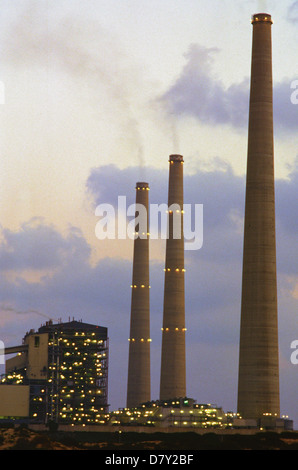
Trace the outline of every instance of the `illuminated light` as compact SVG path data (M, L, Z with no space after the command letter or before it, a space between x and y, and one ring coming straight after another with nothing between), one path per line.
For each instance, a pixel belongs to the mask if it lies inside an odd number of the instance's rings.
M175 331L179 331L179 327L178 329L176 326Z
M164 328L161 328L161 331L164 331Z
M175 271L178 272L181 270L178 268L177 267Z
M150 337L148 340L147 338L147 342L152 342L152 339Z

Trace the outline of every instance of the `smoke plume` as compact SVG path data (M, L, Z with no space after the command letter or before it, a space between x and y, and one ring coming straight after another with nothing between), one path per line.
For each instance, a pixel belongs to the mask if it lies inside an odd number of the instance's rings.
M1 305L0 308L0 310L13 313L20 315L24 315L34 313L32 314L36 314L42 316L51 320L54 320L58 322L59 320L49 316L37 310L33 309L22 310L18 310L10 306L5 305Z

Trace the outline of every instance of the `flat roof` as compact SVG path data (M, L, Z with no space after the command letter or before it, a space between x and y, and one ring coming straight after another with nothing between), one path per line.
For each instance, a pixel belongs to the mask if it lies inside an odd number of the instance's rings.
M51 331L64 331L68 330L85 331L91 331L95 332L100 335L105 339L107 339L108 328L101 326L73 320L73 321L57 323L53 324L52 322L46 322L46 324L41 326L38 331L33 333L34 334L39 333L43 333Z

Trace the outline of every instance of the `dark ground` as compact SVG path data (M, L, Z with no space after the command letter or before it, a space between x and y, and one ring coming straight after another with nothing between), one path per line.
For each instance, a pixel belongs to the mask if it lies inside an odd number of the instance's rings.
M193 450L298 450L298 431L277 433L273 432L258 432L252 435L234 434L216 434L211 432L202 435L194 433L173 433L169 434L156 432L151 434L143 433L124 432L120 433L88 432L37 432L30 430L25 427L13 428L0 427L0 450L110 450L115 452L125 450L138 451L142 450L155 451L173 450L171 451Z

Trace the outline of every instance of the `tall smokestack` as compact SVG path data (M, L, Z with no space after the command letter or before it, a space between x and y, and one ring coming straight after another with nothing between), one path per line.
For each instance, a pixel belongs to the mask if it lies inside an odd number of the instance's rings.
M169 210L168 219L169 226L166 244L164 299L162 338L161 374L160 387L160 399L164 400L173 398L184 397L186 393L185 343L185 305L184 282L184 248L183 225L183 185L183 157L180 155L170 155L169 162L169 173L168 206Z
M136 221L142 221L137 224L135 229L136 235L134 242L133 269L132 281L131 312L129 347L128 383L127 386L127 407L134 407L144 402L150 401L150 320L149 283L149 217L148 215L149 187L148 183L138 182L136 185Z
M274 164L273 119L273 102L271 32L272 21L270 14L260 13L252 16L253 32L248 144L246 188L243 264L242 295L238 395L238 412L245 418L260 418L265 412L275 416L279 416L280 411L279 396L279 362L276 263Z

